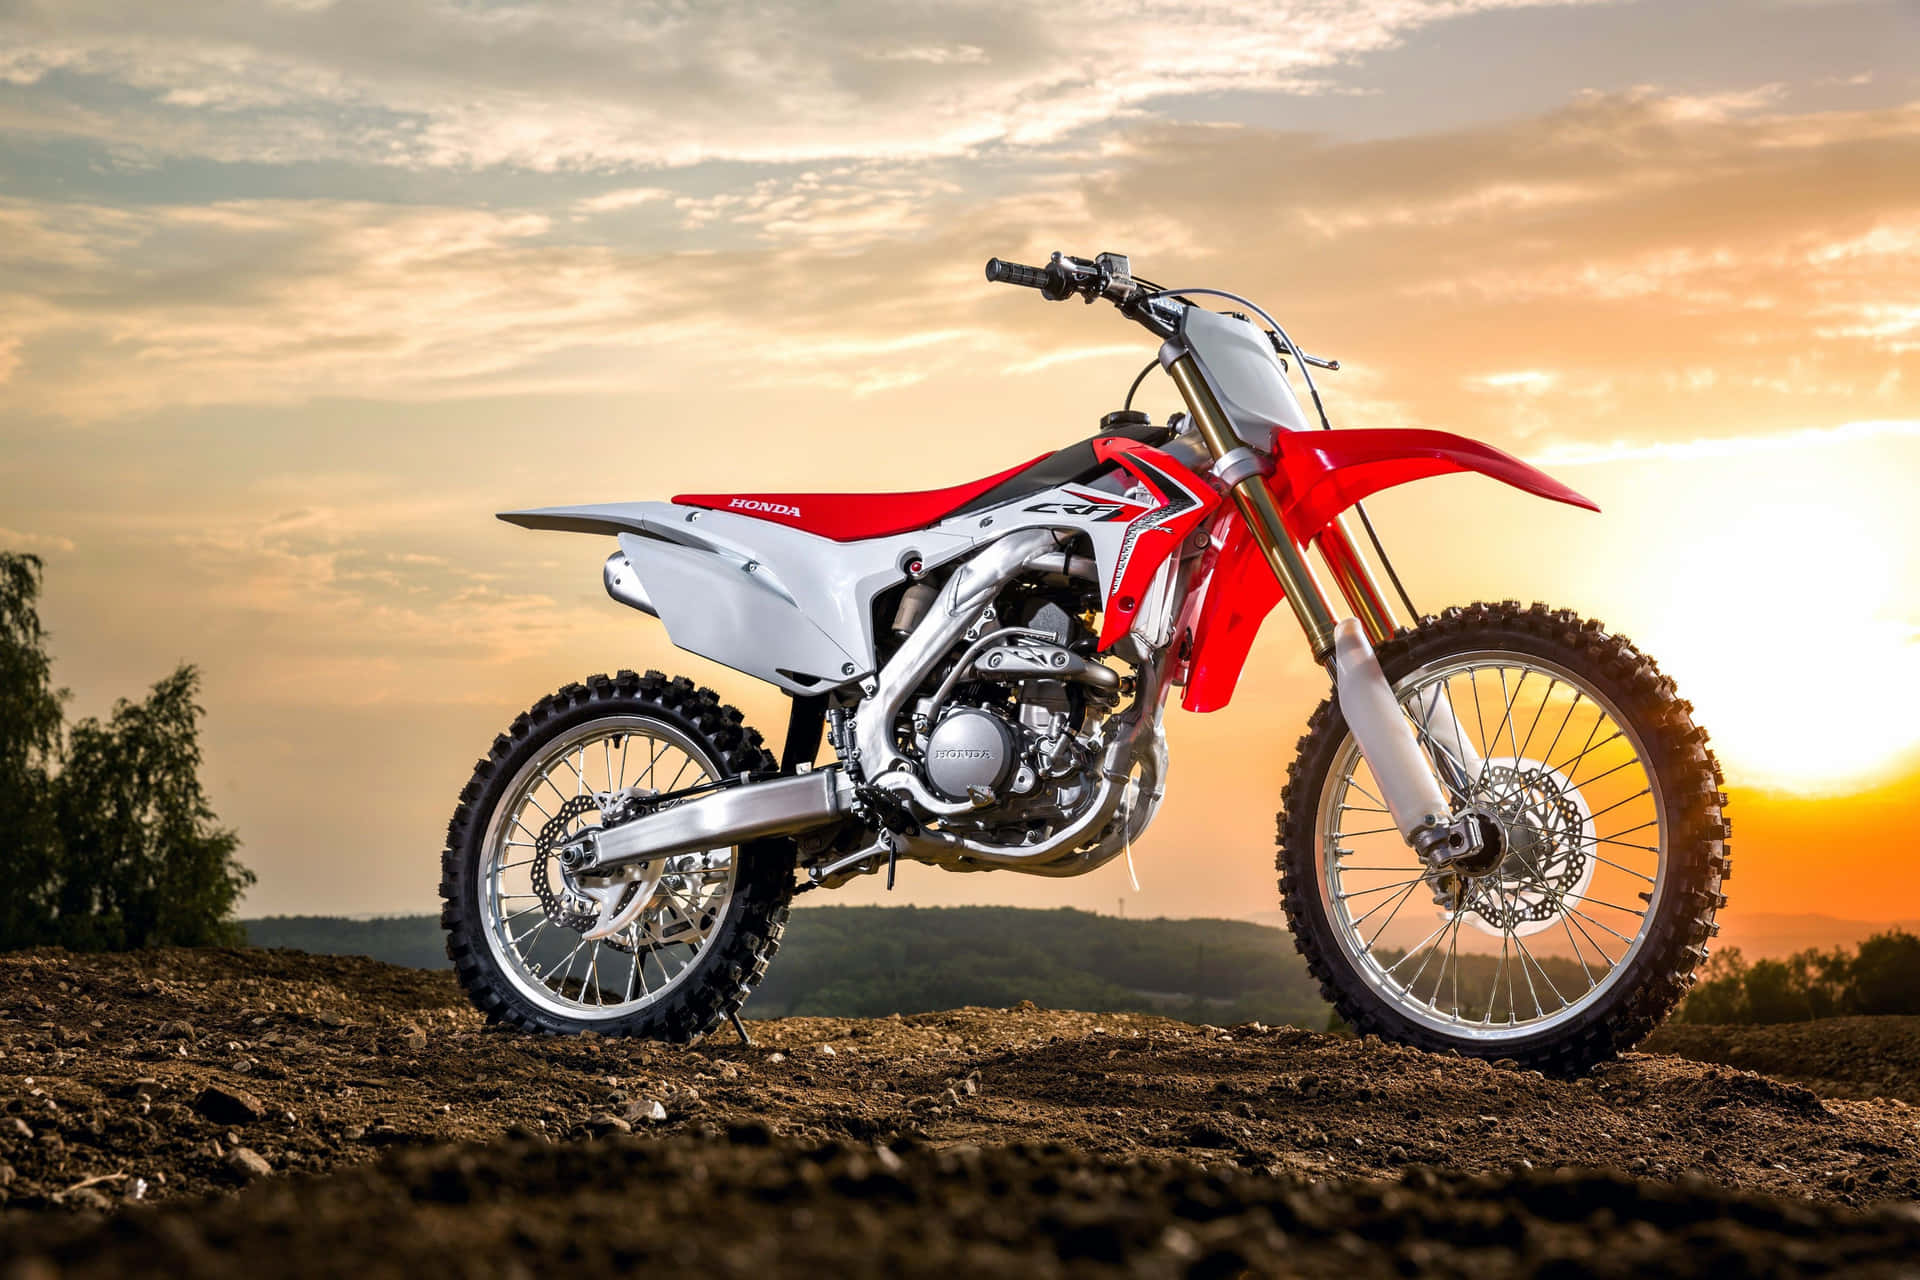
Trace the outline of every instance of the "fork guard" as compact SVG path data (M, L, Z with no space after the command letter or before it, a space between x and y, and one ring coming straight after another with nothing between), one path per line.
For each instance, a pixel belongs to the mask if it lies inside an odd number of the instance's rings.
M1280 433L1276 441L1276 470L1267 480L1293 540L1302 547L1328 528L1348 507L1381 490L1432 476L1473 471L1543 498L1597 512L1599 505L1540 470L1493 446L1439 430L1400 428ZM1193 623L1191 656L1181 706L1188 711L1209 712L1229 704L1260 624L1283 596L1237 510L1217 529L1215 569Z

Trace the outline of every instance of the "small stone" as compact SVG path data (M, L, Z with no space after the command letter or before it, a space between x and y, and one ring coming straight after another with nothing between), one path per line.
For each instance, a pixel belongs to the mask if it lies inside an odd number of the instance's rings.
M342 1137L348 1141L358 1141L365 1138L367 1131L364 1126L355 1125L346 1127L342 1132Z
M786 1054L776 1051L770 1055L768 1059L769 1063L776 1064L782 1063L786 1061Z
M722 1065L720 1072L720 1078L724 1080L731 1081L737 1079L739 1075L738 1070L730 1063Z
M315 1018L324 1026L332 1028L344 1027L348 1020L338 1013L329 1010L318 1013Z
M250 1148L241 1146L233 1149L226 1157L227 1167L242 1178L249 1181L268 1176L273 1172L267 1160Z
M898 1155L887 1146L882 1145L875 1148L875 1155L876 1161L882 1169L889 1173L899 1173L904 1167L904 1163Z
M31 1140L34 1135L32 1128L23 1120L17 1117L10 1117L7 1126L8 1131L22 1139Z
M977 1096L979 1089L977 1081L973 1077L969 1077L962 1081L960 1087L962 1092L967 1096Z
M642 1118L652 1123L663 1123L669 1118L663 1104L656 1100L649 1100L638 1104Z
M428 1038L426 1032L418 1026L409 1026L403 1036L402 1043L410 1053L424 1053L428 1046Z
M256 1096L242 1089L209 1085L195 1098L194 1109L207 1118L217 1123L232 1124L255 1123L267 1115L266 1105Z
M159 1034L162 1039L193 1040L197 1037L197 1033L192 1024L184 1020L173 1020L162 1023L159 1029Z
M587 1123L588 1130L596 1137L604 1137L614 1133L632 1133L632 1126L626 1119L603 1113L591 1117Z
M831 1057L836 1056L836 1051L832 1045L823 1044L819 1046L819 1051L822 1056Z

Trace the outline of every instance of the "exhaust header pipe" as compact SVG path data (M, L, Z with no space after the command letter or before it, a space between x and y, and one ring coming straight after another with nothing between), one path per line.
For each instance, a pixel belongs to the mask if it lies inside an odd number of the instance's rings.
M663 810L590 834L589 857L577 870L599 875L632 864L682 853L726 847L769 836L790 834L823 824L847 813L851 804L840 792L838 768L827 768L804 774L742 784L681 802Z

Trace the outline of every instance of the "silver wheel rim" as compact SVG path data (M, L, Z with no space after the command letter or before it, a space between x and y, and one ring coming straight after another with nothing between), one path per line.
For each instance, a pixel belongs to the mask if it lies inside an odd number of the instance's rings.
M1486 650L1432 662L1394 684L1403 709L1439 695L1447 698L1469 746L1486 764L1465 786L1440 769L1453 805L1468 797L1496 812L1515 850L1481 878L1467 910L1455 912L1433 901L1432 877L1393 826L1352 735L1342 741L1323 787L1315 824L1316 884L1328 922L1347 960L1374 994L1406 1018L1452 1037L1492 1043L1538 1036L1576 1019L1616 986L1644 945L1665 893L1669 842L1664 800L1641 735L1591 682L1550 661L1518 652ZM1517 917L1546 913L1545 927L1522 931ZM1429 761L1449 753L1419 731Z
M580 725L557 737L516 773L490 820L478 870L480 901L489 948L504 975L520 994L543 1011L572 1020L610 1020L628 1016L658 1002L688 979L727 915L735 888L737 851L729 848L678 855L665 861L646 906L612 938L591 940L549 919L531 880L543 870L556 888L562 873L556 859L539 859L536 838L561 805L574 797L636 785L667 793L717 779L718 767L696 742L667 723L641 716L611 716ZM599 820L596 811L579 819L588 827Z

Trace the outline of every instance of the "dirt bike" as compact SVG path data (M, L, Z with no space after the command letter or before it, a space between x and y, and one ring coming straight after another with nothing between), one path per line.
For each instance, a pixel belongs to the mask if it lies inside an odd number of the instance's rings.
M656 673L597 676L542 699L497 739L460 796L443 859L443 921L460 982L490 1017L530 1030L694 1039L733 1019L778 949L792 896L914 861L947 869L1074 877L1128 854L1160 809L1169 771L1161 716L1175 690L1188 712L1226 707L1263 618L1284 600L1334 687L1302 737L1280 800L1278 886L1297 946L1346 1025L1402 1042L1566 1072L1636 1044L1680 999L1705 953L1729 870L1720 771L1672 682L1625 639L1569 612L1499 602L1418 615L1359 502L1380 489L1441 473L1473 471L1549 500L1598 510L1573 490L1501 450L1435 429L1331 430L1311 371L1339 364L1302 352L1264 309L1224 289L1167 289L1133 277L1126 256L1054 257L1043 269L990 260L987 280L1114 306L1161 341L1155 365L1170 375L1187 408L1160 425L1130 408L1106 415L1094 437L954 488L908 493L724 493L502 513L514 525L614 537L603 580L611 598L662 621L673 644L784 690L792 706L780 756L709 690ZM1397 594L1391 600L1356 539L1355 517ZM1310 427L1291 378L1308 390L1323 429ZM823 729L834 759L817 764Z

